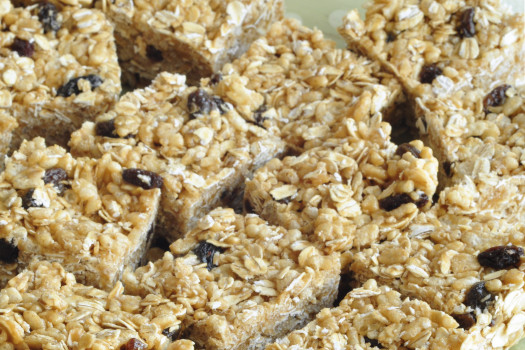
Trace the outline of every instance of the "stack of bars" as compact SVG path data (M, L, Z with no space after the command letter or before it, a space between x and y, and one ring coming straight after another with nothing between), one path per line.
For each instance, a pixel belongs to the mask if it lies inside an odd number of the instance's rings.
M364 19L354 10L347 13L339 30L349 47L342 50L320 32L283 17L282 0L229 0L225 1L57 0L41 3L32 0L0 1L0 151L3 157L0 187L0 350L53 349L189 350L196 349L509 349L525 335L525 16L511 13L497 0L369 0ZM130 91L121 96L120 75Z

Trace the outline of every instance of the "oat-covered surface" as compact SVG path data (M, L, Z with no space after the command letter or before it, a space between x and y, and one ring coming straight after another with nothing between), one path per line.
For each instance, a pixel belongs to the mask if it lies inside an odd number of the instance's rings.
M352 290L341 302L338 307L331 309L324 309L317 315L315 319L304 328L293 332L286 337L266 347L267 350L304 349L375 349L379 348L396 350L401 349L458 349L467 342L466 332L458 327L458 323L449 314L433 309L426 303L416 299L406 299L398 292L386 286L378 286L376 280L369 280L364 283L362 287Z
M281 227L271 226L252 213L246 216L235 214L232 209L219 208L202 218L197 227L180 240L175 241L161 260L125 274L123 280L128 293L142 295L159 293L186 308L188 316L186 322L191 339L211 349L244 348L257 345L261 339L267 341L284 335L296 326L295 322L304 322L306 314L314 314L322 308L331 305L335 297L340 271L338 254L325 255L313 245L297 230L287 230Z
M31 141L24 141L20 149L6 160L6 169L0 176L0 248L2 252L0 267L2 284L26 267L33 260L46 260L60 262L67 271L75 274L79 282L110 289L119 278L124 266L136 266L146 248L147 241L150 236L160 197L160 189L147 190L123 181L123 167L106 155L98 160L87 158L74 158L62 148L57 146L46 147L43 138L37 138Z
M270 135L264 128L243 119L234 105L226 102L210 88L205 89L185 86L185 76L161 73L148 88L127 93L111 111L98 117L97 124L85 123L82 128L73 134L70 143L73 154L98 157L105 154L126 168L139 168L155 172L163 178L163 196L160 222L167 235L173 239L183 234L194 226L198 219L225 200L235 197L235 191L252 171L285 150L285 145L278 137Z
M318 146L320 141L329 137L332 125L346 117L350 117L358 121L365 121L375 114L382 113L389 115L395 107L395 103L402 102L403 98L399 83L389 74L380 70L380 65L347 50L336 48L334 42L324 37L322 31L305 27L295 20L285 19L272 25L266 36L259 38L242 57L223 67L223 74L232 75L239 74L245 81L246 87L262 95L262 99L252 102L248 111L243 114L245 118L255 120L259 117L260 123L269 130L280 135L291 145L299 149ZM222 80L219 84L219 89L224 88L237 83L233 76ZM243 95L228 95L229 100L238 101Z
M14 7L9 1L3 0L0 4L0 18L2 30L0 39L2 55L0 73L0 106L8 111L18 122L18 128L14 129L14 137L11 145L16 149L23 139L45 136L48 142L57 143L65 146L71 132L80 126L84 120L92 119L98 114L106 111L116 100L120 91L120 68L118 64L113 35L113 29L102 12L92 9L80 9L71 7L57 8L51 4L36 4L26 7Z
M171 341L163 330L178 330L185 313L185 308L157 295L148 295L143 298L124 294L124 289L120 281L108 292L77 283L73 274L66 272L58 263L41 262L33 264L25 271L9 282L8 286L0 291L0 349L24 349L43 348L52 350L71 349L120 349L121 345L125 349L167 349ZM187 342L179 341L178 348L173 343L170 349L191 349ZM142 344L142 347L125 347L128 343Z

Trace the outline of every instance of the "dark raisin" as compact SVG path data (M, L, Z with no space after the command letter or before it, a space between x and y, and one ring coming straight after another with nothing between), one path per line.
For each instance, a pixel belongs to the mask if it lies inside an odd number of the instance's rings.
M52 183L57 190L61 193L64 190L65 186L63 182L63 181L67 180L68 176L66 171L64 169L60 168L53 168L46 170L46 171L44 175L43 180L45 184Z
M371 344L369 345L372 347L376 347L382 349L384 348L380 342L376 339L371 339L366 336L364 337L365 343Z
M396 37L394 33L390 32L387 33L386 41L387 43L392 42L394 41Z
M1 261L8 264L16 262L18 258L19 253L19 249L18 248L14 243L13 241L9 242L4 238L0 238L0 261Z
M266 105L261 105L254 113L253 117L254 119L254 123L260 127L265 128L264 126L264 122L269 119L268 117L264 117L263 115L268 109Z
M122 177L125 181L129 183L143 188L144 189L163 188L163 178L159 175L154 172L146 170L135 168L123 169Z
M443 74L442 70L438 67L436 63L432 64L431 64L423 66L421 70L419 78L421 83L430 84L431 84L436 77Z
M452 316L458 323L460 328L467 330L469 329L476 324L476 319L475 315L471 312L472 313L458 314L452 314Z
M396 151L395 154L401 156L408 152L412 153L413 156L417 158L420 158L420 151L415 147L408 143L403 143L398 146Z
M162 330L162 334L168 338L171 342L173 342L178 339L179 334L180 332L180 328L178 327L169 327Z
M58 88L57 92L57 96L70 97L68 96L79 94L81 91L78 86L78 83L81 79L89 81L91 85L91 90L92 90L102 85L103 81L99 76L92 74L88 75L70 79L66 84L65 84Z
M130 339L130 340L120 347L120 350L143 350L147 348L147 344L146 344L139 340L135 338Z
M110 120L99 122L97 122L95 126L95 131L96 135L105 137L118 138L119 136L116 132L115 122L113 118Z
M508 268L513 267L518 267L520 263L522 255L524 257L524 249L520 247L515 246L496 246L488 249L478 255L477 259L481 266L495 268L493 269L499 270Z
M56 6L50 3L45 2L38 5L38 16L39 20L42 24L45 33L52 31L58 31L60 28L60 24L57 20L57 14L58 12Z
M465 299L464 304L474 309L478 308L482 310L486 309L488 305L494 301L494 295L487 290L485 286L485 282L479 282L474 284L468 292Z
M489 107L498 106L499 106L503 105L506 99L506 92L511 86L506 84L498 86L494 89L485 97L483 101L484 109L486 113L489 113Z
M220 73L214 73L210 78L210 83L213 85L215 85L219 83L222 79L222 74Z
M421 191L419 199L413 203L419 208L420 208L424 207L429 201L429 198L427 194Z
M188 97L187 106L188 110L191 115L198 114L209 114L212 109L217 108L214 100L205 90L201 89L197 89L197 90L191 93Z
M459 23L457 29L460 37L464 38L468 38L473 37L476 33L474 18L475 11L474 8L466 8L460 15Z
M35 189L29 189L22 198L22 207L27 210L28 208L33 207L43 207L43 204L33 198L33 196Z
M394 194L388 197L379 200L379 204L380 208L386 211L391 211L399 207L404 204L411 203L413 202L411 196L406 193L403 193L399 194Z
M227 104L222 98L218 96L214 96L213 99L213 100L221 115L226 113L229 109Z
M151 61L155 62L159 62L163 61L163 56L162 52L153 46L151 45L147 45L146 50L146 55Z
M11 49L19 54L19 56L32 57L34 53L34 46L31 42L19 38L15 38L13 44L11 45Z
M224 252L224 249L216 246L212 244L205 241L200 241L196 248L193 251L197 256L200 260L202 262L207 264L207 268L209 271L218 266L213 264L213 259L215 254Z
M452 175L452 163L448 161L445 161L443 164L443 169L446 175L446 176L451 177Z

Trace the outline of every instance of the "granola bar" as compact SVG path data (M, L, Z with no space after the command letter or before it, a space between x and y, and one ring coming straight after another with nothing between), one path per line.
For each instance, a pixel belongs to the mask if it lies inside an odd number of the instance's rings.
M41 348L53 350L66 349L157 349L161 350L192 349L191 344L186 340L179 340L172 344L171 335L177 331L185 314L185 308L157 295L149 295L143 298L123 294L124 289L120 281L108 292L77 283L74 276L57 263L37 262L8 282L7 288L0 290L0 349L30 349Z
M403 295L425 301L433 308L453 316L475 344L483 348L506 349L516 343L525 336L525 276L523 260L525 241L525 231L522 219L524 215L501 219L483 213L465 214L449 213L441 202L435 209L418 217L404 230L392 235L395 239L379 244L373 244L370 248L354 254L351 269L359 281L365 281L371 278L398 291Z
M125 80L134 84L138 75L141 79L151 80L159 73L163 71L186 74L191 85L198 84L200 77L207 77L219 71L223 65L245 52L251 42L264 33L272 22L281 18L283 14L283 0L232 0L211 2L202 0L182 1L142 1L128 0L104 1L97 4L106 14L115 27L115 37Z
M247 181L245 191L245 209L259 214L273 224L281 225L289 229L298 229L309 236L311 240L319 242L328 252L348 250L353 246L361 247L386 238L392 230L406 227L419 212L430 207L437 184L437 161L432 155L432 151L419 140L397 146L389 141L390 125L375 117L366 122L356 122L349 117L340 131L344 137L328 139L324 146L311 149L298 156L289 156L282 160L274 159L255 173L253 179Z
M265 37L258 38L246 53L232 63L224 66L222 79L218 84L217 90L232 91L231 87L240 85L261 95L260 99L254 99L240 111L244 118L264 127L274 134L280 135L291 146L299 150L319 146L322 141L330 136L332 126L343 119L349 117L359 121L364 121L381 112L386 119L398 109L404 98L400 85L392 75L381 70L380 65L346 50L336 48L334 42L325 38L320 30L304 27L294 19L285 19L273 24ZM227 93L226 100L238 104L244 99L243 94Z
M146 186L136 180L159 179L158 175L137 173L137 169L124 169L107 155L97 160L88 158L74 158L59 146L46 147L43 138L37 138L31 141L24 141L19 150L6 160L6 169L0 176L0 281L2 285L31 262L45 260L58 262L68 271L74 273L79 282L107 290L113 287L125 266L136 266L147 249L160 199L160 189Z
M162 260L137 269L133 274L130 270L124 273L123 280L128 293L141 295L160 294L178 304L184 305L188 316L183 325L188 338L207 349L246 349L261 348L265 344L301 325L323 308L331 305L336 297L339 278L340 266L338 254L324 255L297 230L287 230L281 227L271 226L252 213L246 216L235 214L232 209L216 209L201 219L197 227L181 239L174 242L170 248L173 255L167 251Z
M464 349L475 344L469 342L466 332L458 327L458 323L449 315L443 312L434 310L426 303L416 299L405 299L397 292L386 286L378 286L374 280L368 280L362 287L352 290L342 301L338 307L331 309L323 309L305 328L292 332L286 337L266 347L266 350L307 349L411 349Z
M113 29L102 12L92 9L82 9L70 7L57 8L49 3L14 8L8 0L2 0L0 4L1 36L0 107L7 110L17 121L18 127L13 130L13 137L11 141L11 150L16 149L24 139L30 139L37 136L44 136L48 143L65 146L71 132L81 126L82 122L93 118L98 114L106 111L116 100L120 92L120 72L113 37Z
M256 169L285 150L285 144L277 137L270 134L259 126L245 121L237 111L237 106L226 102L210 88L186 87L184 76L162 73L155 79L150 87L125 94L112 110L97 118L97 123L85 123L81 129L73 134L70 143L73 154L98 157L105 153L125 167L143 169L156 172L165 180L159 221L160 229L173 240L191 229L203 215L223 203L229 203L243 183L244 179Z

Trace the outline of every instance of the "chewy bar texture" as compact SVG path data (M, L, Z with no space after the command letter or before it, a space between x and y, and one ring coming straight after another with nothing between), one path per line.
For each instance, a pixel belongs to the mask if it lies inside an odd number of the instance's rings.
M170 337L171 332L178 330L185 313L184 308L158 295L148 295L143 298L123 294L124 289L120 281L108 292L77 283L73 274L66 272L59 263L37 262L11 280L5 289L0 290L0 349L47 349L51 350L74 349L113 350L123 349L140 350L151 349L168 350L192 350L191 343L186 340L179 340L173 343Z
M122 0L110 1L102 0L97 6L101 7L115 27L115 36L119 57L126 81L134 83L135 74L146 80L151 80L159 73L165 71L186 74L191 85L198 84L200 78L207 77L219 71L225 63L229 62L244 52L255 39L264 34L270 24L283 16L283 0L236 0L214 1L199 0L169 1Z
M327 252L343 251L353 247L362 247L386 238L392 230L406 227L419 212L430 208L437 185L438 162L432 155L432 151L419 140L397 146L389 141L390 125L374 117L367 122L356 122L349 117L340 131L343 137L330 139L323 146L311 149L298 156L288 156L282 160L274 159L258 170L246 184L244 205L246 210L256 212L273 224L281 225L289 229L298 229L323 246Z
M16 149L24 139L30 139L37 136L43 136L49 144L58 144L65 146L72 131L78 129L84 121L92 119L97 115L104 112L115 103L121 90L120 81L120 73L113 35L113 29L102 12L97 10L66 7L59 9L48 3L15 8L8 0L1 0L0 5L1 36L0 85L0 107L6 109L9 114L17 120L18 127L14 129L11 150ZM2 143L7 139L2 136Z
M452 349L466 349L473 345L469 340L465 331L459 328L454 318L443 312L432 309L428 304L419 300L404 298L397 292L386 286L378 286L374 280L368 280L362 287L352 290L341 302L337 308L329 309L324 309L304 328L290 333L287 337L267 346L265 350L306 349L388 349L392 350L405 349L427 349L431 350Z
M321 31L302 26L297 20L286 19L273 24L265 37L260 38L253 43L248 51L231 64L227 64L223 69L223 79L217 85L218 90L232 91L231 86L242 86L261 95L259 99L254 99L240 111L244 118L264 127L274 134L280 135L291 146L299 150L317 146L331 134L331 127L342 119L350 117L358 121L364 121L381 112L386 120L404 99L400 85L392 75L381 70L380 65L347 50L335 48L335 42L325 39ZM226 100L236 104L244 103L244 94L226 93Z
M162 259L138 269L133 273L126 271L123 278L127 293L143 295L158 294L186 307L188 318L183 322L184 334L198 345L210 349L257 349L294 329L303 325L323 308L331 306L337 294L340 266L338 254L324 255L297 230L287 230L281 227L270 226L256 215L250 214L244 216L237 214L231 209L218 208L202 218L197 227L181 239L174 242L170 248L174 256L167 252Z
M395 239L381 244L373 244L370 248L354 254L351 269L359 282L373 279L398 291L405 296L418 299L428 303L433 308L453 316L468 334L472 346L476 345L480 348L507 349L525 336L525 278L523 252L525 245L525 229L522 221L523 213L507 220L481 214L450 214L440 198L440 204L427 214L422 214L405 230L398 232Z
M269 160L285 151L285 145L277 136L273 136L261 127L245 121L233 106L214 94L212 89L185 86L185 76L161 73L148 88L125 94L111 111L97 118L97 123L85 123L81 129L73 134L70 143L73 153L98 157L106 153L126 168L140 168L155 172L164 179L161 209L159 221L160 229L173 240L188 231L197 223L198 219L222 203L229 204L246 177Z
M133 169L124 169L107 155L97 160L88 158L74 158L59 146L46 147L43 138L37 138L32 141L24 141L19 150L6 160L6 169L0 176L0 283L4 284L33 260L58 262L68 271L74 273L79 282L107 290L112 288L126 266L136 266L147 249L160 199L160 188L147 190L127 182L123 178L125 174L133 180Z

